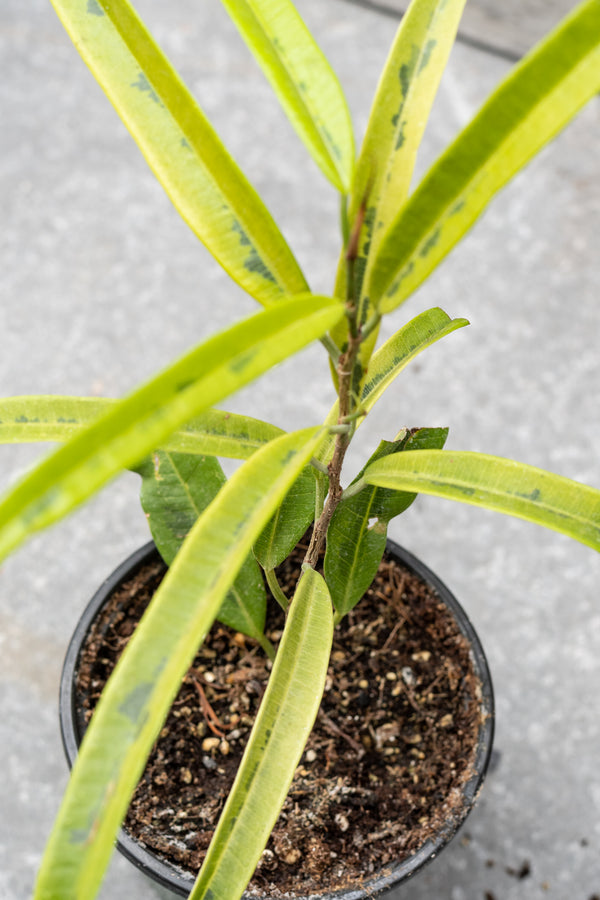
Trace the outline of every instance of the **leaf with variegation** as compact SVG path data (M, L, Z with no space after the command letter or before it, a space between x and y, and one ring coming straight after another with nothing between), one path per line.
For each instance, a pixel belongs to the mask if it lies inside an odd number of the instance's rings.
M65 442L115 405L118 401L106 398L44 395L0 398L0 443L55 442ZM207 409L167 437L161 444L161 449L176 452L239 459L246 459L267 442L283 434L282 429L257 419L217 409Z
M236 472L197 521L160 586L108 682L83 741L41 868L34 900L88 900L95 895L114 847L115 837L149 753L183 677L255 539L303 467L307 464L320 438L320 429L314 428L282 436L261 449ZM329 646L317 651L328 659ZM315 685L309 680L311 692L315 695ZM314 669L306 669L312 679Z
M5 496L0 505L0 559L32 533L56 521L93 493L121 470L136 464L190 418L241 387L325 332L343 313L335 300L308 295L284 301L241 322L205 342L113 407L40 464Z
M430 494L490 509L534 522L567 535L600 551L600 490L516 461L473 452L423 450L416 453L395 454L366 467L363 477L367 484L398 490Z
M259 302L266 305L287 295L307 291L306 281L289 247L264 204L227 151L193 97L129 3L124 0L51 0L57 13L81 55L135 139L153 172L186 222L233 278Z
M332 606L326 583L317 572L308 568L302 575L292 602L274 667L233 786L218 824L196 883L190 895L190 900L239 900L254 870L281 809L318 711L325 684L333 634Z
M489 201L600 89L600 5L597 0L585 0L543 41L515 67L478 113L435 164L405 204L401 204L377 251L366 292L383 313L393 310L415 290L474 223Z
M354 144L351 119L341 87L328 62L290 0L221 0L255 56L278 97L289 119L322 171L338 190L344 193L349 193L354 165Z
M358 256L355 266L355 298L360 298L365 310L358 318L365 320L369 303L362 290L364 276L370 269L378 247L388 227L407 198L418 149L453 42L466 0L414 0L404 15L382 73L372 106L367 129L357 164L348 216L350 229L355 228L359 214L363 217L358 244ZM343 297L346 293L346 261L342 258L338 267L336 294ZM340 324L335 331L335 337L343 338Z

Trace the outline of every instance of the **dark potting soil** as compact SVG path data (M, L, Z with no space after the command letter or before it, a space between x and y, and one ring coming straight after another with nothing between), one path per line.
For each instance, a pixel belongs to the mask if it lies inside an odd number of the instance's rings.
M473 671L467 643L439 598L416 576L385 558L373 586L337 629L321 709L283 809L249 888L258 893L299 895L339 889L371 879L421 846L440 826L458 813L462 787L473 773L475 749L480 724L479 683ZM194 874L198 871L237 768L272 667L254 641L216 623L187 674L132 801L124 828L159 856ZM81 728L88 719L106 680L165 572L159 560L143 568L117 591L89 635L79 663L78 690L82 699ZM267 635L276 645L284 623L280 607L271 600ZM298 570L298 561L284 564L277 575L291 594Z

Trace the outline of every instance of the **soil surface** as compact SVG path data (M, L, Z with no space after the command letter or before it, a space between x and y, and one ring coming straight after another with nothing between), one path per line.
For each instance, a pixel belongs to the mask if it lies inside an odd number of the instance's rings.
M471 776L480 721L479 685L472 667L467 643L439 598L416 576L385 558L373 586L337 629L322 707L283 809L249 888L273 896L298 896L367 882L420 847L438 828L458 814L462 787ZM132 802L124 828L159 856L196 875L238 766L272 666L252 640L216 623L185 678ZM89 718L102 687L163 575L165 566L157 559L120 587L89 636L79 664L78 688L82 701L81 728ZM284 625L281 609L271 601L267 634L276 645ZM291 561L278 571L281 584L290 590L297 575L297 563Z

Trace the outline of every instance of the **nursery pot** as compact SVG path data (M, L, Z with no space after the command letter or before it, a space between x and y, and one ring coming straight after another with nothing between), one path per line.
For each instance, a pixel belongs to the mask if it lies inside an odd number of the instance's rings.
M388 540L387 551L389 556L430 586L455 621L459 631L467 640L474 673L480 685L481 714L475 754L469 778L462 787L459 807L450 820L443 823L435 835L399 863L388 867L376 877L370 877L353 887L331 893L323 892L322 899L361 900L386 893L411 877L439 854L460 828L475 802L485 776L491 754L494 726L494 704L492 684L487 662L477 635L462 608L449 590L425 565L404 549ZM147 564L156 561L159 555L153 543L149 543L130 556L103 584L90 601L76 628L68 648L62 674L60 690L60 723L64 748L70 767L74 762L85 728L75 693L75 685L81 648L94 621L113 593ZM193 876L166 862L121 830L117 843L118 850L147 875L179 896L187 897L193 884Z

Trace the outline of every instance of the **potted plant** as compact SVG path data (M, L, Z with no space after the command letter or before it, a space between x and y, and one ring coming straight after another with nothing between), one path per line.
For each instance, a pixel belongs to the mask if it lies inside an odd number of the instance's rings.
M2 403L3 439L70 439L9 492L0 506L0 552L4 557L28 535L63 516L125 467L143 473L146 505L157 541L173 562L107 687L83 744L39 877L36 897L92 897L97 889L130 797L179 684L246 561L258 557L273 593L286 609L282 640L265 697L236 782L191 897L239 898L251 876L298 763L324 689L334 628L355 607L377 570L384 549L387 523L420 492L442 495L536 521L596 548L600 545L600 491L529 466L476 453L443 450L440 429L395 429L351 483L343 488L342 463L355 432L384 391L416 354L466 323L435 308L414 318L376 350L380 320L404 302L469 228L490 199L600 88L600 3L587 0L517 66L410 195L409 188L418 143L462 12L463 0L415 0L402 23L383 73L361 152L355 162L350 120L339 86L290 1L223 2L256 55L300 135L325 174L342 195L343 248L332 297L314 296L274 221L126 0L54 0L55 8L83 56L117 108L179 211L220 263L265 310L204 342L123 400L115 403L64 398L15 398ZM330 361L337 399L325 423L284 435L270 425L218 412L212 406L313 340L320 340ZM162 492L173 452L202 473L206 505L187 534L181 533L172 491ZM274 572L312 523L312 533L290 608ZM213 459L226 454L247 460L226 483ZM237 615L257 628L252 595L237 592ZM317 570L324 552L324 576Z

